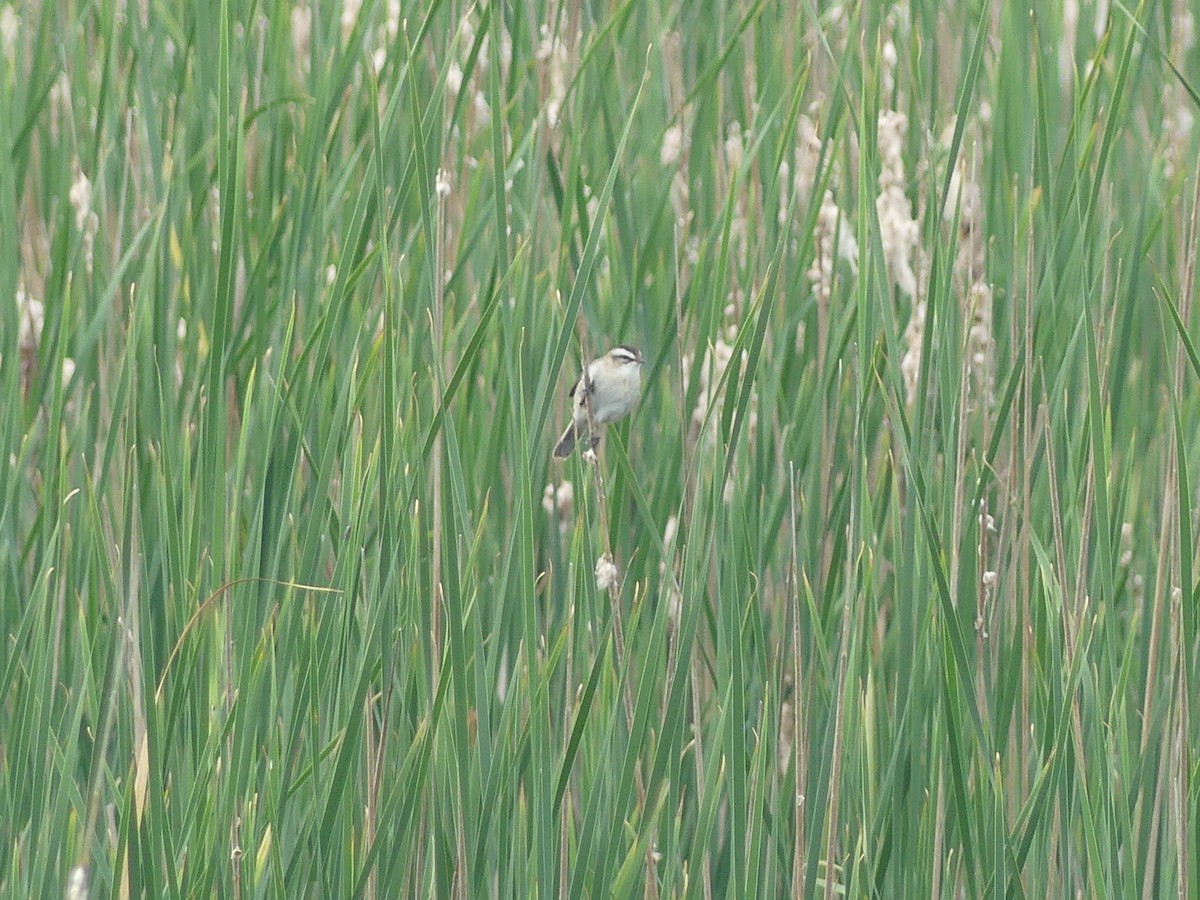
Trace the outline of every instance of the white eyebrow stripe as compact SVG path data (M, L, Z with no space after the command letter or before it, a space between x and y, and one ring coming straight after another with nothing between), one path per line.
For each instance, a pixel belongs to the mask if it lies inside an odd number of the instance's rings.
M638 358L634 352L622 347L617 347L612 352L612 354L615 358L622 359L629 362L636 362Z

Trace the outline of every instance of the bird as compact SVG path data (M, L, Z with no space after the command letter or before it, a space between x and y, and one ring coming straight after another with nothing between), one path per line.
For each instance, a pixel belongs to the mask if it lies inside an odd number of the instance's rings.
M589 441L589 449L595 447L600 439L594 428L606 425L627 415L636 407L640 399L643 358L639 349L630 345L619 345L588 364L582 376L568 392L574 400L572 407L573 417L554 448L553 454L556 459L568 458L580 441Z

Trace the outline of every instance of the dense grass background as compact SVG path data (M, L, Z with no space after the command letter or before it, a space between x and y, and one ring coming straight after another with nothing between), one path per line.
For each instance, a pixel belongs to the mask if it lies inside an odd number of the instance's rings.
M1198 56L1187 2L909 3L433 2L29 2L0 8L0 301L0 418L0 893L13 896L220 896L1186 896L1198 883L1196 523L1200 454L1196 292ZM579 361L621 341L648 353L646 399L601 445L599 464L549 459ZM608 553L619 579L598 587L595 566Z

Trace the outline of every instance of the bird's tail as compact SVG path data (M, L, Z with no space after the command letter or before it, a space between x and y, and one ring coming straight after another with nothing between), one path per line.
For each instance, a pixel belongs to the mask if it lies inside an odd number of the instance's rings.
M571 422L563 433L555 447L553 453L554 457L560 459L566 459L574 450L577 438L577 432L575 424Z

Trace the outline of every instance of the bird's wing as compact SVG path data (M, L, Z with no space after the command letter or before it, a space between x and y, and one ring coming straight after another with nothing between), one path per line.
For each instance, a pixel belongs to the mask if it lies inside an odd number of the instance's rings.
M583 380L582 378L577 380L570 390L567 396L574 397ZM586 392L589 395L594 394L595 388L594 382L589 381L587 385Z

